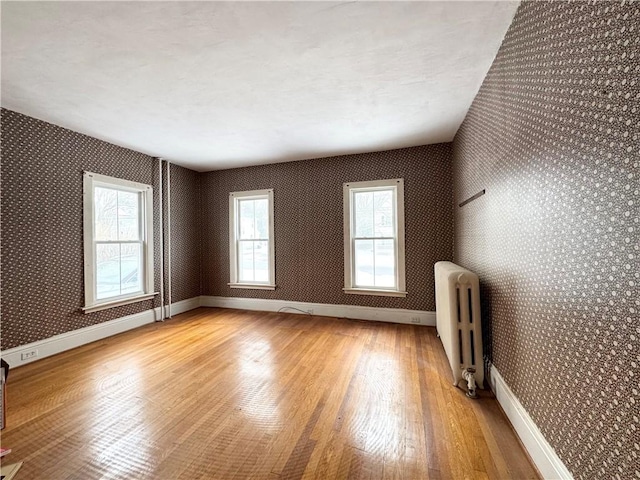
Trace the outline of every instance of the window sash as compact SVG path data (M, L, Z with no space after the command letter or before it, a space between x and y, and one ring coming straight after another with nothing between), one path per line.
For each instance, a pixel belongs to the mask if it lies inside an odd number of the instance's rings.
M93 231L94 257L93 267L95 273L93 279L93 288L94 298L96 302L109 302L130 297L139 295L145 292L145 278L146 274L144 266L145 262L145 249L146 241L144 233L144 218L145 214L143 207L142 192L138 189L120 188L112 185L99 182L94 182L92 189L92 193L94 205ZM137 205L136 231L138 240L103 240L97 239L96 228L97 227L95 206L96 202L96 188L120 192L135 193ZM98 245L123 245L125 244L137 244L140 248L139 271L140 279L138 282L139 288L134 291L125 293L121 293L123 288L122 279L122 254L120 254L119 261L119 275L120 279L119 288L119 294L98 297L98 264L97 251ZM120 237L120 222L119 211L116 211L116 236ZM116 202L116 210L121 206Z
M94 240L94 268L96 273L93 286L94 290L94 298L100 302L104 302L116 300L145 293L144 283L145 273L144 265L145 261L145 243L143 240L129 241L112 241ZM140 288L134 291L123 294L121 293L114 295L105 296L98 298L98 281L97 276L98 266L97 249L98 245L124 245L137 244L140 248L140 257L138 266L141 279L137 282ZM122 255L120 255L119 266L119 275L120 279L119 290L122 291Z
M257 232L257 220L259 217L256 213L256 201L263 200L267 202L266 220L267 226L267 234L268 236L269 224L269 195L259 195L259 196L235 198L236 218L236 238L242 240L253 240L259 238L253 237L244 237L242 233L242 220L247 218L242 216L242 209L241 204L249 202L253 202L253 217L252 219L253 231L250 235L255 235ZM263 241L268 240L268 238L262 239Z
M270 245L268 239L239 239L237 242L236 254L237 260L237 272L238 282L242 283L269 284L269 275L271 259L268 253L270 250ZM256 266L255 243L259 242L263 242L267 243L267 280L256 280ZM254 244L252 262L252 279L242 279L242 273L248 268L241 269L241 251L240 245L243 243L249 243Z
M356 238L352 238L351 247L352 286L356 288L377 289L381 290L398 289L398 277L397 279L398 263L397 259L398 253L397 242L396 237L361 237ZM379 286L375 285L376 269L375 242L382 240L391 240L393 243L393 286ZM372 241L374 250L373 256L372 275L374 279L374 284L358 283L357 281L356 268L357 270L355 250L356 252L356 240Z
M350 208L352 213L351 232L351 272L352 285L356 288L378 289L382 290L397 289L398 285L397 272L397 211L396 204L397 192L395 187L380 187L376 188L352 188L350 191ZM356 194L361 193L367 193L386 192L392 193L392 231L396 235L390 236L357 236L358 226L358 216L356 212ZM375 286L376 270L375 240L391 240L393 243L393 286ZM373 284L361 283L357 283L356 266L356 241L368 240L373 241L373 257L372 272ZM372 227L375 234L375 204L373 204L371 213L374 217Z
M94 240L97 240L97 235L96 228L97 224L96 220L97 214L96 189L99 188L106 190L111 190L117 193L120 192L132 193L136 194L137 212L137 231L136 229L137 239L133 241L144 241L144 218L145 214L144 209L144 199L142 190L116 186L99 182L93 182L92 193L94 209L93 226L93 236ZM117 242L123 242L119 239L120 233L120 222L119 209L120 205L116 199L116 235L118 238ZM101 239L98 241L110 241Z
M374 237L358 237L357 235L358 227L357 229L358 216L356 212L356 194L365 193L390 192L392 196L392 216L393 222L391 226L391 230L394 234L392 238L396 238L397 234L397 187L393 186L389 187L350 188L350 194L351 226L351 238L387 238L389 237L375 236L375 203L372 207L372 215L374 215L374 220L372 225L374 234Z

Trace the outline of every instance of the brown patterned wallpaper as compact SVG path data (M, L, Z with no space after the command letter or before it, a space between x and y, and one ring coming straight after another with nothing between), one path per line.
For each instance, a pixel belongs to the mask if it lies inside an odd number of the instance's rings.
M451 259L453 254L453 218L451 176L451 144L440 144L397 150L326 158L202 173L203 263L203 295L264 298L335 304L347 304L435 311L433 271L433 262ZM407 298L350 295L344 294L343 205L343 183L401 177L405 179L406 274ZM228 217L228 192L274 188L276 277L276 291L230 289L227 285L229 280Z
M141 302L89 314L79 311L84 303L82 208L82 172L85 170L154 185L154 205L159 204L157 159L2 108L1 116L2 166L1 221L2 298L1 346L3 350L149 309L159 305L159 300ZM192 252L199 247L199 236L192 234L188 239L179 234L182 228L191 228L199 222L198 173L174 166L172 170L173 274L173 302L199 295L199 255ZM159 285L159 216L157 208L154 223L156 266L156 285Z
M640 84L640 5L636 2L535 2L522 3L488 74L454 142L454 176L457 262L478 272L482 280L484 319L488 324L488 355L565 464L577 479L640 478L640 253ZM485 188L487 194L459 209L456 204Z
M200 173L172 164L170 177L171 185L171 259L172 303L199 296L201 291L201 233L202 229L200 199ZM167 220L165 211L165 222ZM165 263L167 259L165 254Z
M426 310L434 310L432 263L453 256L453 220L451 184L451 145L445 144L200 174L178 166L171 165L172 277L172 300L176 302L203 294L273 298L314 302L393 307ZM154 185L155 214L156 285L159 285L159 202L157 161L150 157L2 108L2 350L159 306L159 299L83 315L82 188L83 169ZM343 295L342 182L405 177L406 256L408 298ZM275 187L276 272L278 287L275 292L228 289L228 191L264 188ZM168 258L165 210L165 267Z

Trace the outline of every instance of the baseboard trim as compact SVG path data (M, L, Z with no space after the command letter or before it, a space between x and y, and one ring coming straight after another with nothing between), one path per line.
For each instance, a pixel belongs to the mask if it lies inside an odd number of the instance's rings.
M286 307L291 307L305 311L312 310L313 315L387 322L391 323L414 324L429 326L436 326L436 312L402 309L369 307L348 305L338 305L281 300L234 297L201 296L200 305L206 307L214 307L275 312ZM286 310L290 313L301 313L294 310Z
M157 321L160 317L160 307L148 310L135 314L75 330L0 352L0 356L13 368L23 365L99 340ZM200 296L189 299L173 303L171 307L172 316L200 307ZM37 356L23 360L21 354L37 350ZM168 313L168 306L165 306L165 318Z
M436 326L435 312L413 310L325 304L264 299L229 297L200 296L177 302L171 304L171 316L178 315L201 306L266 311L277 311L284 307L293 307L305 311L312 310L314 315L409 324ZM0 352L0 356L13 368L20 366L96 341L157 321L160 317L160 307L75 330ZM37 356L23 360L21 354L37 350ZM169 307L165 306L165 321L168 317ZM300 313L293 310L288 310L292 313Z
M573 479L572 475L553 449L507 384L497 369L491 365L489 381L492 389L498 401L522 443L541 475L546 479Z
M192 310L201 306L201 297L199 296L177 302L171 304L171 310L170 312L172 316L178 315L185 312ZM169 313L169 306L167 305L163 308L165 308L165 321L168 317ZM160 309L156 307L157 314L159 315Z

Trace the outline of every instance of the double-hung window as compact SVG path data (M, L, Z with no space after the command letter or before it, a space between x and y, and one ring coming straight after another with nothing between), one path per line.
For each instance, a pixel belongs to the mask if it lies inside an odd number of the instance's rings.
M90 312L147 299L153 297L154 276L153 271L153 193L152 186L88 172L84 172L84 216L85 312Z
M345 183L343 187L344 201L344 223L345 293L406 297L405 284L404 231L404 189L403 178L377 181Z
M230 193L229 202L230 288L275 289L274 209L273 189L237 192Z

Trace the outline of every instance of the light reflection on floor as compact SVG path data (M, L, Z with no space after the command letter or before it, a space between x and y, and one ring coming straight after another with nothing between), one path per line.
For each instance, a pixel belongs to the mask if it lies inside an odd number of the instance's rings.
M393 356L384 352L374 352L368 354L366 367L359 377L357 389L360 398L358 402L371 407L367 409L357 409L348 425L351 431L352 445L356 448L371 453L385 452L385 458L389 460L398 460L403 449L404 419L401 414L404 410L401 404L404 397L404 383L397 359Z
M134 478L148 471L151 464L152 439L148 431L150 427L146 420L147 404L142 395L144 378L136 359L127 359L125 365L103 366L95 369L94 386L94 413L91 417L90 428L83 434L90 440L84 452L89 455L91 466L99 471L108 468L113 478Z
M273 383L275 378L274 371L276 367L271 344L268 339L251 337L240 343L237 360L239 364L240 374L237 379L239 390L237 401L238 407L246 418L254 423L255 427L260 429L265 433L280 430L282 423L279 406L277 400L279 396L279 390L278 385Z

